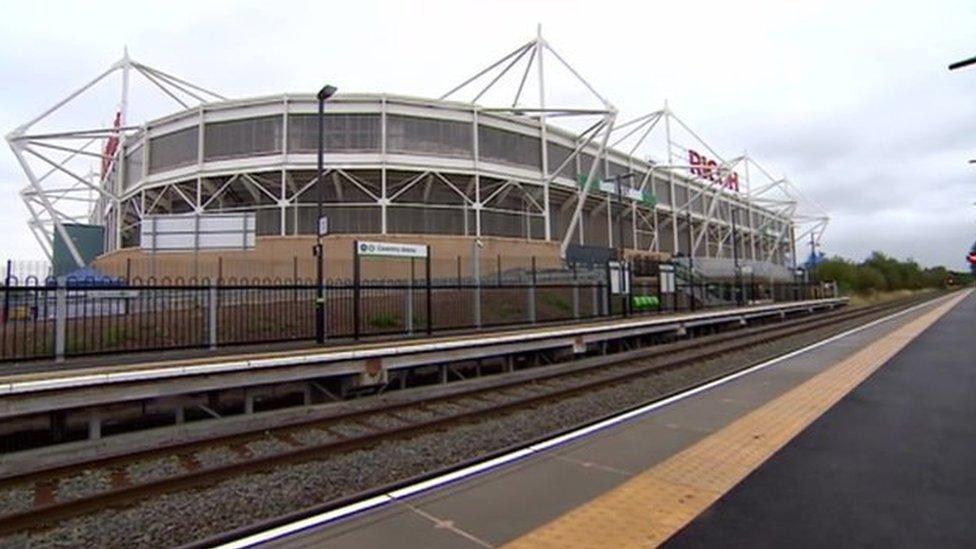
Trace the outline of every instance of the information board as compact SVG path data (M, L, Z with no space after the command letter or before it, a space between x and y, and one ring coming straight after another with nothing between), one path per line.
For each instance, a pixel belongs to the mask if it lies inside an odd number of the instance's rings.
M149 216L142 218L140 248L152 251L187 251L221 249L236 249L245 250L254 248L256 236L256 221L254 212L240 212L242 213L197 215L171 215Z

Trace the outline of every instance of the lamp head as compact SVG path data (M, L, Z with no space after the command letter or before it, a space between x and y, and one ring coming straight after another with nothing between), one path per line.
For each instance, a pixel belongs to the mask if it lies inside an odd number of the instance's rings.
M317 97L319 101L326 101L336 93L337 89L335 86L330 85L326 85L318 92Z

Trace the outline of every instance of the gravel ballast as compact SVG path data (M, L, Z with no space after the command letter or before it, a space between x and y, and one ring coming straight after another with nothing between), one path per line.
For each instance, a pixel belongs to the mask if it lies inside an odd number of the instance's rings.
M59 499L63 501L82 497L107 490L111 485L111 477L109 471L99 470L92 471L84 471L76 475L69 477L60 480L57 487L57 495Z
M797 348L868 321L863 318L834 325L673 370L666 370L552 403L405 439L384 442L370 448L333 455L320 460L284 466L270 471L244 475L199 488L156 497L122 509L110 509L64 521L54 527L0 539L0 547L100 547L169 546L178 545L390 483L467 460L651 400L657 397ZM295 434L300 441L336 438L325 431L309 430ZM221 463L222 454L217 449L208 455L201 451L196 457L204 466ZM88 482L108 482L108 478L87 479L70 488L81 494ZM430 419L421 412L403 410L401 416L416 420ZM358 430L352 425L344 425L350 432Z
M14 487L16 488L5 489L0 492L0 513L6 514L28 510L33 503L35 495L33 490L27 487Z

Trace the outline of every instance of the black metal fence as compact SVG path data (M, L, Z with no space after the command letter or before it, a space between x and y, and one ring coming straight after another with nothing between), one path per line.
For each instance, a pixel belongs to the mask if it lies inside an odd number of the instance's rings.
M134 283L93 287L69 282L38 284L36 280L0 286L0 361L23 361L100 354L227 346L315 339L315 285L310 283L208 283ZM814 297L813 287L799 284L677 284L673 293L662 293L657 281L630 280L631 295L614 294L608 270L605 279L581 278L574 272L568 276L504 278L435 280L393 281L329 281L325 284L326 332L328 339L341 341L377 336L408 336L496 327L572 321L616 316L645 315L761 302L798 300Z

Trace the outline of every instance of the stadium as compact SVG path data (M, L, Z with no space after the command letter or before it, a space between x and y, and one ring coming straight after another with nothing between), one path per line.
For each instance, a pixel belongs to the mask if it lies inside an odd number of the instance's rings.
M354 240L428 244L440 274L467 272L473 256L519 262L532 257L544 269L617 257L689 261L705 276L728 279L738 267L770 280L794 280L798 247L816 246L829 219L785 178L773 176L748 155L725 157L716 152L667 106L627 120L538 33L536 37L497 60L436 100L379 93L336 94L325 104L324 174L317 174L318 102L314 93L230 99L125 56L104 73L6 137L29 181L21 194L30 216L29 226L59 276L90 265L109 275L148 278L311 278L319 199L327 219L326 270L329 277L348 277ZM132 121L130 92L136 78L176 106L161 116ZM115 114L111 121L87 129L39 128L72 103L90 111ZM548 71L559 70L592 101L567 106L554 100ZM115 106L86 103L87 92L119 76L122 89Z

